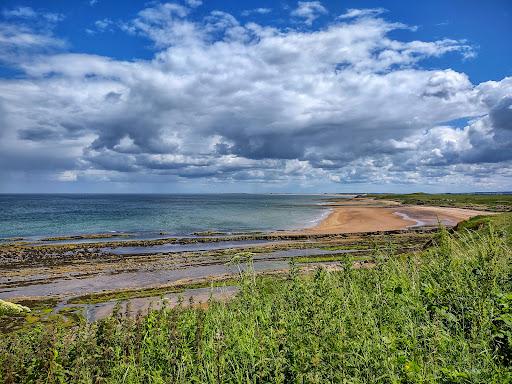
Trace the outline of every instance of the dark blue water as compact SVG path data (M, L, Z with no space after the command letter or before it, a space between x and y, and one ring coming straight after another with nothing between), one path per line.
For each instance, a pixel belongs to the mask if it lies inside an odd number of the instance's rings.
M182 195L132 194L128 195L116 194L0 194L0 238L88 234L109 232L152 233L162 232L179 235L189 234L198 231L261 231L302 228L312 226L326 214L327 210L321 205L323 196L313 195L263 195L241 194L192 194Z

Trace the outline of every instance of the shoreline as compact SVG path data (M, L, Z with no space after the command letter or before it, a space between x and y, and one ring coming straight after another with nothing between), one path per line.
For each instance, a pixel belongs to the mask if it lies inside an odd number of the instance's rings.
M480 215L492 215L497 213L492 212L461 208L449 207L403 205L397 202L371 199L349 199L345 201L336 201L329 204L330 212L325 218L316 225L296 231L296 233L307 234L361 233L366 232L398 230L427 226L436 226L440 223L446 226L454 226L461 221Z
M448 226L475 215L488 215L492 212L467 209L409 205L370 198L330 199L318 212L315 222L306 218L302 223L313 227L294 230L238 234L232 237L216 236L213 232L197 233L197 237L144 240L139 241L123 237L115 239L100 234L92 235L94 243L66 243L54 244L50 241L33 244L15 244L0 246L2 277L0 281L0 298L28 304L35 308L42 306L59 308L74 303L69 300L92 300L90 304L109 302L105 308L110 308L111 301L142 297L150 297L149 293L172 292L185 279L197 288L198 280L214 280L224 276L236 277L249 261L256 274L266 274L287 270L292 259L302 268L313 268L348 261L355 267L369 267L374 247L391 248L400 253L420 250L433 238L439 220Z
M87 233L53 236L35 236L0 238L0 245L19 242L30 244L74 244L94 242L109 242L139 241L196 237L221 237L233 235L252 235L260 233L284 235L291 234L296 235L339 234L403 230L424 227L437 227L439 223L451 227L462 221L478 215L492 215L496 212L478 210L463 208L403 204L399 202L362 197L337 197L329 194L330 198L319 204L323 209L313 218L284 229L248 230L240 232L234 231L208 231L180 234L163 231L112 231L96 233Z

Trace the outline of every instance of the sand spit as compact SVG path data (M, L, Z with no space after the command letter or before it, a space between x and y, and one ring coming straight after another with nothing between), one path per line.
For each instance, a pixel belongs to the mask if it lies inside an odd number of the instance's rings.
M457 208L422 206L406 206L395 202L379 201L368 199L353 199L348 201L334 202L329 205L332 210L329 216L317 225L299 232L307 234L333 233L349 233L399 230L421 226L435 226L440 222L448 226L454 226L459 222L478 215L494 214L491 212Z

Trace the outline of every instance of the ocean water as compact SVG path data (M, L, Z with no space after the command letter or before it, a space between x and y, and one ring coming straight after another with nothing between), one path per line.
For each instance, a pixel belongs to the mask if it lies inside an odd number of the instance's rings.
M5 194L0 194L0 238L52 236L115 232L125 232L148 235L163 232L173 235L185 235L200 231L220 231L224 232L245 231L263 231L304 228L312 226L328 214L328 209L322 205L326 196L318 195L186 194Z

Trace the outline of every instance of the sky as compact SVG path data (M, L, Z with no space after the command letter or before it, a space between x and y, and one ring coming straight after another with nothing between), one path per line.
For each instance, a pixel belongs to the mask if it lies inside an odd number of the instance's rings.
M347 0L325 1L274 1L178 0L173 2L94 0L5 1L0 2L0 193L76 192L153 193L264 192L445 192L512 191L512 1L436 0L425 2Z

